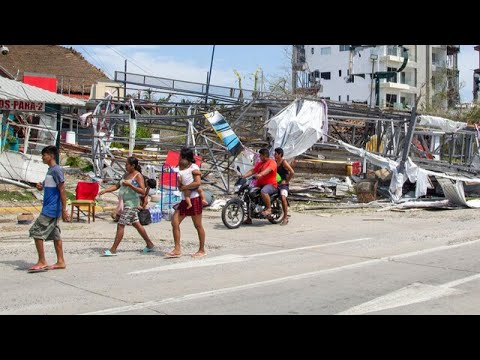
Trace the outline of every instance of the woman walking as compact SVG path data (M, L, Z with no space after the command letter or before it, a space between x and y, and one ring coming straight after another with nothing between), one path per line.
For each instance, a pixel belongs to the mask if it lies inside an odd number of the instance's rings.
M187 147L183 147L180 153L180 159L186 159L189 164L186 168L193 173L192 174L194 181L187 185L180 185L178 190L182 192L182 200L177 206L171 222L174 241L174 248L172 251L165 254L165 258L176 258L181 256L181 248L180 239L181 235L180 230L180 225L186 216L191 216L194 225L197 231L199 242L199 250L191 256L194 258L200 258L206 256L205 247L205 231L202 222L202 201L200 195L197 190L201 183L201 173L198 166L195 163L193 150ZM184 190L191 190L190 197L192 206L188 208L184 195Z
M126 173L118 183L106 189L99 192L100 195L120 189L119 196L123 202L124 207L118 220L116 236L113 244L109 250L105 250L103 256L115 256L119 245L122 240L124 235L125 225L132 225L138 232L146 242L146 246L143 250L144 253L154 251L154 245L147 234L144 228L140 223L138 216L138 208L140 205L140 197L145 195L145 188L144 179L141 173L141 168L136 157L128 157L126 163Z

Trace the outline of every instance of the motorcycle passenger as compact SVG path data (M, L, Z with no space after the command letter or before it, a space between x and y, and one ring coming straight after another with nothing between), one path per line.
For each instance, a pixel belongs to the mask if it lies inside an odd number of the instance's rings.
M246 178L252 175L257 179L257 186L261 188L261 196L266 208L264 209L261 214L266 217L272 214L270 196L277 192L277 182L276 178L277 172L277 164L274 160L269 158L269 151L265 148L259 149L260 158L260 162L256 164L254 168L246 172L242 177ZM252 219L248 216L244 223L245 224L252 224Z
M282 148L279 147L274 150L274 155L277 165L277 172L280 176L281 180L279 183L278 187L280 191L281 198L284 215L283 221L280 225L288 225L288 209L287 198L289 190L289 184L295 173L290 164L283 158L284 152Z

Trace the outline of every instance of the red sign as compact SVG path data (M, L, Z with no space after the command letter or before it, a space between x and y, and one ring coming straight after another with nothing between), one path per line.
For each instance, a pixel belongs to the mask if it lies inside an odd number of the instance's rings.
M56 93L57 91L57 79L54 77L49 77L33 75L24 75L23 80L24 83Z
M21 100L6 100L0 99L0 110L19 110L26 111L45 112L45 103L41 102L36 102Z

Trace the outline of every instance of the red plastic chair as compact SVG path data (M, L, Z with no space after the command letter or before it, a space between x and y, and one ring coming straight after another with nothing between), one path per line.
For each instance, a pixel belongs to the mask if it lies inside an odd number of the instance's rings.
M73 216L74 208L77 208L77 221L81 220L80 219L80 207L88 207L88 223L90 223L90 216L92 213L93 222L95 222L95 210L96 202L95 200L99 191L99 184L96 182L88 182L78 181L76 189L76 200L71 201L71 213L70 217L73 222Z
M163 170L160 179L160 183L163 184L163 187L172 188L177 188L177 177L176 173L168 172L168 167L177 167L179 162L180 157L180 153L175 151L169 150L165 161ZM195 162L199 167L201 166L203 159L200 155L194 156Z

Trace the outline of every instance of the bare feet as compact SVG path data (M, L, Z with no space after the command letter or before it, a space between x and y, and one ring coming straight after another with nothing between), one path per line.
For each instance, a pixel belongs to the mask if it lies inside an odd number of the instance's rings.
M53 270L66 269L66 265L63 263L56 263L48 267L49 270Z
M262 213L261 212L262 216L266 217L270 215L271 215L272 211L271 209L265 209Z
M176 252L174 251L170 251L172 252L168 252L164 254L164 258L178 258L182 256L181 253Z
M194 258L201 258L207 255L203 250L202 252L200 251L198 252L197 252L191 255L193 259Z
M38 263L34 265L27 270L30 273L39 272L48 270L48 265L43 263Z

